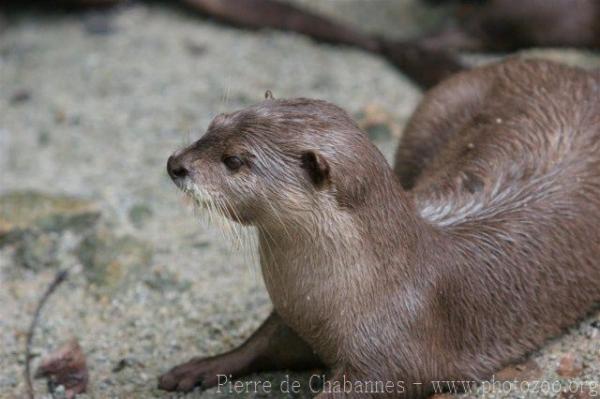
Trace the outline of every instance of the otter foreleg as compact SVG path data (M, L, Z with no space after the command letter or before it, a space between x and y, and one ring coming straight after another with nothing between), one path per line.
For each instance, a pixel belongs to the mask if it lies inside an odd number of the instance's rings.
M220 355L203 358L197 357L175 367L160 377L158 388L169 391L190 391L197 386L207 388L217 385L220 375L236 378L263 371L288 370L300 371L323 367L322 363L309 346L273 312L255 333L239 347Z

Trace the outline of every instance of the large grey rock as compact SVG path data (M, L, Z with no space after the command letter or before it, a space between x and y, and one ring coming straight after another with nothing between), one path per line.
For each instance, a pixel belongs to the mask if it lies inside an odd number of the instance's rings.
M15 191L0 196L0 248L10 244L15 246L14 256L15 264L29 269L38 271L47 267L56 266L69 247L82 236L88 234L96 225L101 214L93 202L78 198L67 196L58 196L32 191Z
M94 203L84 199L63 195L54 195L32 191L16 191L0 195L0 247L9 243L14 243L28 234L38 235L42 233L59 233L69 230L80 232L93 226L100 217L100 213Z
M85 276L90 283L101 288L115 289L128 286L132 281L142 278L152 258L152 251L150 246L130 235L116 236L107 229L102 228L86 237L77 248L77 256L82 263Z

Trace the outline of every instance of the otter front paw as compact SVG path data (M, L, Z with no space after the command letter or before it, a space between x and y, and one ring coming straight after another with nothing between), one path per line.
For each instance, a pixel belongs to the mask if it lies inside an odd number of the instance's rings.
M205 389L217 385L219 374L226 374L230 373L230 369L229 364L218 357L212 358L194 358L171 369L171 370L159 377L158 388L167 391L175 391L188 392L199 386Z

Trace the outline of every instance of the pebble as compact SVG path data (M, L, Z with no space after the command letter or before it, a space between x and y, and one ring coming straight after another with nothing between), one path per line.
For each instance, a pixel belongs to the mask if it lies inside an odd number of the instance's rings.
M513 365L506 367L494 375L497 381L521 381L539 378L542 374L542 370L541 369L535 360L530 359L524 363Z
M560 359L558 367L556 371L559 376L571 378L579 376L583 370L583 362L580 357L571 353L567 353Z
M10 98L10 103L14 105L18 105L27 102L31 99L32 95L30 91L26 89L19 89L14 92L13 93Z

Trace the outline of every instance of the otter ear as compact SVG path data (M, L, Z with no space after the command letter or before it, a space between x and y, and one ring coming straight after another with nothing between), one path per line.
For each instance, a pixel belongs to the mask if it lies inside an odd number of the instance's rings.
M329 179L329 166L326 160L319 154L313 151L307 151L302 154L301 159L301 164L302 168L306 170L310 178L314 185L318 187L322 187Z

